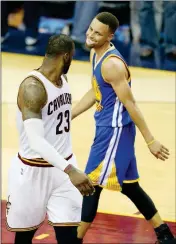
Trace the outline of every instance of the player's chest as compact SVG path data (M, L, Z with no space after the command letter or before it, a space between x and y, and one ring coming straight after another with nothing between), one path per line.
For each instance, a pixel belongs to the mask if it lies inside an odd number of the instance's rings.
M70 110L71 108L72 101L72 97L69 91L66 91L62 93L61 92L57 94L53 95L55 94L50 95L48 98L47 104L45 106L42 112L48 116L54 115L55 117L55 113L62 112L60 111L64 112L66 110Z

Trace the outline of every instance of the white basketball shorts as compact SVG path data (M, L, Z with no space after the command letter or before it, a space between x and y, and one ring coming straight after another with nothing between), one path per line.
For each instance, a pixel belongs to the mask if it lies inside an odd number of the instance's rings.
M47 214L49 224L53 226L62 226L69 225L73 226L79 225L81 218L82 196L75 186L71 182L67 174L54 167L39 167L26 165L16 156L12 161L9 171L8 182L7 209L6 208L7 228L11 231L27 231L37 229L43 222ZM76 159L74 155L68 160L75 166L77 166Z

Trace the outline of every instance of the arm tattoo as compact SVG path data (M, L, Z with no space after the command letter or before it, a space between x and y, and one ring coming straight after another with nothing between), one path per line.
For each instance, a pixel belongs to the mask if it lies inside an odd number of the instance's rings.
M46 90L45 89L41 82L32 77L33 78L29 77L31 78L27 78L21 85L19 92L20 101L20 105L23 117L23 121L24 120L31 118L42 118L41 115L41 110L44 106L46 104L47 98Z

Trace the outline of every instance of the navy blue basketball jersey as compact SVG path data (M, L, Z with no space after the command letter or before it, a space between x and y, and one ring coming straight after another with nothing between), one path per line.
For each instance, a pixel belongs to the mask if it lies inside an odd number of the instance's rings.
M92 81L92 85L95 93L96 103L96 110L94 116L96 124L96 126L120 127L121 127L128 124L132 121L127 110L126 109L123 105L118 98L111 85L106 82L103 77L102 74L101 70L102 64L107 58L112 57L110 56L116 57L122 60L126 66L129 73L129 77L128 81L131 88L131 79L129 70L127 65L119 51L115 48L113 44L112 44L111 48L107 50L101 58L96 63L96 54L94 53L92 60L93 72ZM108 71L111 72L111 70Z

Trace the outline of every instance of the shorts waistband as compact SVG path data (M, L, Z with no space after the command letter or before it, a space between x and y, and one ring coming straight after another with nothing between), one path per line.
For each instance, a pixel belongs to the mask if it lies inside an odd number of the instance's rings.
M30 166L39 167L55 167L43 159L41 158L28 159L21 157L19 153L18 154L18 158L25 164ZM64 159L67 160L67 161L72 158L73 154L70 155L66 158Z

